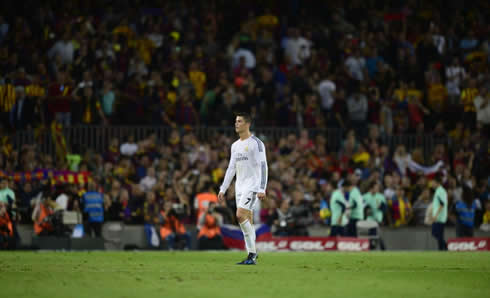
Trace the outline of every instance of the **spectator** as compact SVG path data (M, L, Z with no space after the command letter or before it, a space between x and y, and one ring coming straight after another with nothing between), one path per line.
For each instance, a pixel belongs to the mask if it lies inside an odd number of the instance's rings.
M346 72L347 72L351 79L352 79L359 82L365 81L363 80L368 77L366 66L366 62L365 58L361 56L361 52L360 49L355 49L353 53L353 55L349 56L345 61Z
M453 208L453 212L456 218L456 237L473 237L474 233L473 231L475 214L477 207L477 202L474 198L474 193L472 189L467 186L463 186L463 198L458 200L454 202Z
M191 99L188 91L184 91L181 97L181 102L177 108L176 114L177 116L177 123L184 126L199 126L199 115L196 110Z
M326 182L322 181L321 183L322 189L321 198L319 208L319 216L322 221L322 223L326 225L330 225L331 215L331 211L328 203L328 199L332 194L335 189L335 185L331 182L330 181Z
M367 99L365 95L361 93L355 93L347 99L347 106L349 113L349 118L353 127L359 135L364 136L364 134L368 113L368 104Z
M161 239L166 241L167 246L169 250L173 250L177 241L185 240L185 249L190 249L190 235L186 230L184 225L178 217L178 213L172 206L172 201L165 200L164 207L160 214L160 233Z
M480 229L487 232L490 231L490 201L486 201L485 205L485 212L483 216L483 221L481 227L480 225Z
M270 219L272 222L272 233L277 236L283 236L283 237L287 236L292 235L293 220L292 215L290 211L289 200L282 200L279 207L275 209L273 214Z
M461 92L461 83L465 80L466 76L465 69L461 66L459 57L454 57L450 66L446 67L446 87L448 91L448 97L450 105L455 105L459 104L459 100Z
M269 194L270 199L265 201L261 204L260 215L260 222L269 226L272 227L273 225L274 218L276 214L277 204L277 196L273 192L270 196Z
M312 42L304 37L300 36L300 31L296 28L289 28L288 33L288 37L284 40L285 53L293 65L300 65L311 56L311 52Z
M476 48L478 44L478 40L476 39L475 32L471 29L467 31L465 36L461 39L460 43L460 47L464 52L462 53L467 53L472 50Z
M33 208L36 202L37 197L42 196L42 192L47 190L44 184L47 183L44 181L40 186L34 187L33 184L28 182L23 185L23 187L19 187L17 188L19 200L18 208L21 215L21 220L24 222L29 222L30 215L32 214Z
M395 194L394 186L393 181L392 175L388 174L385 174L384 179L384 195L387 200L391 200Z
M16 100L16 93L15 88L9 80L4 84L0 85L0 122L4 128L10 128L10 114L15 104Z
M345 98L345 91L341 88L337 93L335 99L333 107L333 115L331 120L337 128L341 128L345 130L345 129L349 128L350 124L349 112L347 104Z
M9 183L8 179L2 177L1 179L0 177L0 202L7 204L9 210L10 209L14 207L15 207L16 198L15 194L13 190L9 188Z
M198 224L199 231L198 238L198 245L200 250L219 249L223 249L223 244L222 240L220 227L223 223L223 219L221 215L216 211L215 207L215 203L210 203L208 208L206 212L201 214Z
M254 54L249 49L243 48L239 48L233 55L233 57L232 62L233 60L232 67L234 68L238 67L242 64L239 63L243 63L243 64L247 69L251 69L255 68L256 64L256 58ZM242 62L239 61L244 61Z
M370 78L374 78L378 71L378 65L383 64L385 63L383 58L378 54L378 49L374 47L370 51L370 57L366 59L366 68L368 72Z
M115 212L119 211L118 217L122 219L123 221L128 223L132 221L132 212L130 208L130 194L128 190L126 189L122 189L121 191L120 198L121 208L120 210L116 209L115 208ZM114 207L117 208L117 206Z
M102 93L102 98L101 102L102 106L102 110L104 114L104 117L108 120L110 120L114 113L116 100L115 92L114 92L112 84L110 81L106 80L104 83Z
M203 187L203 192L198 193L194 199L194 208L197 209L197 219L201 218L202 214L205 213L211 203L216 203L218 202L218 198L216 194L212 189L212 184L208 184L207 186Z
M440 116L445 110L447 102L447 90L445 86L441 82L439 75L437 75L429 85L428 94L428 104L431 109L436 115Z
M308 236L308 232L307 227L310 223L312 219L311 211L304 200L304 194L299 190L294 190L292 193L292 197L293 203L289 210L291 212L292 222L290 227L291 229L291 235L298 236Z
M476 113L476 117L477 123L483 127L485 132L490 133L490 93L488 88L489 87L485 86L480 89L480 94L474 98L474 102Z
M70 33L67 29L63 34L63 38L55 43L48 53L48 57L51 59L56 59L57 56L59 56L63 64L70 64L73 62L74 58L74 46L72 41L70 38Z
M7 206L4 202L0 202L0 249L9 249L14 247L15 245L15 241L13 228L12 221L7 211Z
M233 211L228 205L227 201L221 201L223 202L218 202L218 203L215 208L215 211L219 214L220 214L223 220L223 224L232 224L236 223L235 215ZM263 211L261 207L259 214ZM259 221L262 222L262 221L263 220Z
M104 199L103 194L97 191L95 183L92 181L88 181L88 191L81 196L81 197L85 222L84 224L87 237L101 237L102 224L104 221Z
M196 98L197 100L201 100L203 96L205 91L206 81L206 75L203 71L199 69L197 62L194 61L190 63L189 70L189 78L193 85L196 94Z
M419 42L416 51L417 60L418 60L422 67L422 69L427 69L430 63L431 63L438 60L439 56L438 50L437 49L434 45L432 39L432 37L430 33L426 33L424 37L423 35L423 40Z
M132 223L136 223L140 224L143 223L144 219L143 209L145 200L145 194L140 185L138 184L132 184L130 194L129 201L127 204L127 210L129 213L129 219Z
M336 90L335 77L333 74L329 74L326 79L322 80L317 86L317 90L320 95L321 101L321 107L325 114L328 112L332 110L334 103L334 99Z
M412 130L417 128L417 127L425 122L426 117L430 114L430 110L422 103L422 94L419 90L415 89L410 89L411 93L408 94L407 99L407 106L409 114L410 126ZM411 81L410 86L411 88L415 88L415 83Z
M140 181L140 185L143 191L147 192L152 190L157 182L157 179L155 175L155 168L151 167L149 169L148 167L147 175Z
M104 160L109 163L114 164L118 162L121 154L119 150L119 139L115 138L113 138L110 140L109 147L105 153L104 156Z
M127 140L127 142L122 144L120 148L120 150L121 154L127 156L131 156L138 152L138 144L135 143L134 136L132 135L130 135Z
M48 194L43 198L38 201L32 215L32 219L34 223L34 231L36 235L41 236L45 236L56 235L55 224L53 221L53 217L55 213L55 210L57 207L56 203L53 201L50 194Z
M75 144L71 147L73 147L72 151L66 155L66 158L70 171L77 172L79 171L79 167L83 159L81 155L80 154L80 146L76 144Z
M426 188L420 193L420 196L418 197L413 205L414 220L416 225L424 225L425 223L426 214L428 209L431 204L430 197L430 189Z
M11 126L17 129L22 129L26 127L30 119L27 118L28 102L26 95L25 88L22 86L17 86L15 89L16 96L15 94L16 101L10 113L10 120Z
M413 214L412 210L412 206L406 195L405 196L406 191L399 185L396 189L395 195L388 201L389 211L391 216L389 221L394 227L398 227L407 225L410 221Z
M160 239L156 231L155 225L158 225L160 221L160 208L158 202L156 201L156 197L155 192L149 190L146 194L146 200L144 204L144 225L145 231L149 245L153 247L159 247L160 243Z
M55 201L61 210L67 210L68 208L69 203L70 199L68 195L67 194L67 187L69 187L65 184L60 187L59 195L57 196Z

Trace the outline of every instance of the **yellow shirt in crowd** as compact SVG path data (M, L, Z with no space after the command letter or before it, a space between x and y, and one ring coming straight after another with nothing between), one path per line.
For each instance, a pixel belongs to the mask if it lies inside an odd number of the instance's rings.
M429 87L428 94L428 103L429 105L433 110L440 111L442 110L442 108L445 104L447 96L447 90L445 86L439 83L440 84L434 84Z
M461 94L461 100L463 104L464 108L464 112L476 112L476 110L474 104L474 100L475 98L478 94L478 89L474 88L465 88Z
M206 75L206 74L201 71L196 70L198 71L190 71L189 74L189 79L193 85L195 89L196 97L197 99L201 99L203 96L205 91Z

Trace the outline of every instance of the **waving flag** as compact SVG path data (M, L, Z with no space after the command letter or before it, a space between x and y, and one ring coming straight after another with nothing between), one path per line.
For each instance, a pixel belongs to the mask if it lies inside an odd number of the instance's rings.
M229 248L235 249L239 249L244 250L245 245L243 234L239 226L231 225L222 225L221 228L221 233L223 237L223 241L225 245ZM269 225L261 224L259 225L254 225L256 233L256 241L270 239L272 236Z
M56 149L56 154L59 161L64 161L66 158L67 152L67 148L65 138L62 130L63 128L61 124L54 121L51 125L51 133Z

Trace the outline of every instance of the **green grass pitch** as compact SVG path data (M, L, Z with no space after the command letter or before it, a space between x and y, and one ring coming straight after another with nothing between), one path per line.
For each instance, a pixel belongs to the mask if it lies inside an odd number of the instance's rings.
M243 252L27 252L1 252L0 257L0 297L77 297L105 297L144 297L278 297L282 298L291 297L374 297L406 298L439 297L490 297L490 253L386 252L350 253L262 253L257 266L239 266L234 264L245 256Z

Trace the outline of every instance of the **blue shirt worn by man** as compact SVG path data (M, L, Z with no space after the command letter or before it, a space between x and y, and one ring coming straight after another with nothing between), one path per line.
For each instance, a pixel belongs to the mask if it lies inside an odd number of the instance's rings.
M455 206L457 217L458 223L468 227L473 228L474 224L474 221L475 211L477 208L476 200L475 202L474 200L470 207L462 200L460 200L456 202Z
M91 222L99 222L99 223L104 221L104 203L103 196L100 192L91 191L85 193L82 197L83 202L84 206L84 212L88 214L88 221Z

